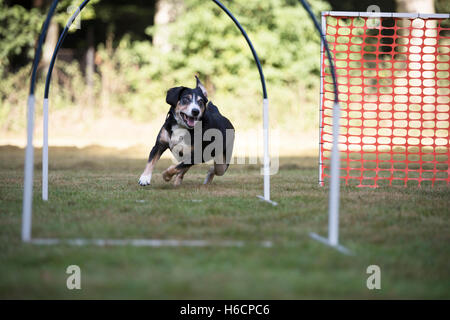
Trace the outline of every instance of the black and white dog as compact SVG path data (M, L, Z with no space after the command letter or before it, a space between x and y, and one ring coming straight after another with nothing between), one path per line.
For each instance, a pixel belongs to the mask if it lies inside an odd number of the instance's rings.
M164 123L157 137L156 142L150 153L146 167L139 180L140 186L145 186L150 184L153 170L156 163L168 147L179 163L168 168L162 173L163 179L168 182L175 175L174 186L180 185L185 174L192 165L202 163L214 159L214 164L208 171L204 184L210 183L215 175L222 176L228 168L230 161L234 143L234 128L230 121L221 114L216 106L208 101L207 90L196 76L196 88L192 89L183 86L172 88L167 91L166 102L171 106Z

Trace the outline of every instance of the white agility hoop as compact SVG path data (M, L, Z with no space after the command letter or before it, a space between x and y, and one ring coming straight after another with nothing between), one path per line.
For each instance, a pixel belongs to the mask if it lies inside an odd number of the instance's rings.
M32 228L32 210L34 159L33 155L34 151L33 142L35 98L34 93L35 75L40 52L47 30L49 22L59 0L54 0L41 33L35 56L35 63L33 67L33 75L31 81L31 88L28 103L27 136L27 141L25 163L24 193L23 198L22 237L23 242L40 245L66 244L71 245L92 245L103 246L124 245L158 247L169 246L169 247L178 246L201 247L210 246L241 247L251 242L225 240L225 241L155 239L54 239L32 238L31 234ZM253 46L245 31L238 21L226 7L219 0L211 0L216 4L230 17L239 29L250 47L260 75L263 93L263 124L264 162L263 166L264 190L263 196L257 196L269 204L276 205L270 198L270 158L268 145L269 141L269 105L264 77L259 59ZM48 130L49 90L52 70L56 59L57 53L63 42L70 26L89 0L84 0L69 19L59 39L54 51L47 75L43 105L43 126L42 185L42 201L48 201ZM262 241L254 243L263 247L272 247L272 241Z
M331 175L329 199L329 210L328 233L328 238L322 237L315 233L310 233L311 238L329 246L345 254L351 254L350 250L340 245L339 244L339 203L340 181L339 135L340 129L340 109L338 91L337 76L335 72L335 68L325 35L326 21L324 17L325 13L322 11L321 27L318 23L313 13L307 4L305 0L300 0L314 22L321 39L320 66L321 66L320 91L320 109L323 110L322 100L323 94L322 61L325 50L329 60L334 87L335 101L333 108L333 141L331 159ZM322 123L321 110L320 112L319 125L319 186L323 185L322 166L322 142L321 144Z

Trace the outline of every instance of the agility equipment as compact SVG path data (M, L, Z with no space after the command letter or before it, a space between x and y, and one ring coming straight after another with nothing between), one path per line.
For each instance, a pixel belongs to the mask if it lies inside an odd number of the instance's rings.
M350 250L339 244L339 204L340 184L339 173L340 161L338 147L337 143L333 143L338 140L340 128L340 111L338 83L333 58L326 38L323 31L309 5L305 0L299 0L313 21L315 27L321 38L321 59L323 59L323 53L326 52L330 69L332 93L334 94L332 98L333 103L332 118L333 121L331 125L333 142L331 152L331 178L330 183L329 206L328 239L315 233L311 232L310 237L322 243L332 247L345 254L351 254Z
M311 237L335 248L344 253L351 253L344 247L340 246L338 241L339 221L339 180L344 179L346 185L355 180L357 186L377 187L384 181L391 185L400 180L405 187L411 181L415 181L419 187L427 180L433 187L438 181L448 185L450 153L449 148L449 58L450 44L449 29L441 23L450 18L450 14L419 14L368 12L332 12L322 12L321 49L321 67L319 145L319 185L324 186L325 180L330 179L328 239L311 232ZM336 68L337 80L340 92L336 103L336 83L332 59L326 60L323 47L328 48L328 42L332 48ZM342 117L337 116L340 111L342 105Z
M449 133L449 123L450 81L449 77L450 39L450 28L442 23L449 18L449 14L420 14L349 12L322 12L323 31L331 47L335 59L340 91L339 98L342 110L339 150L341 161L340 176L346 185L355 185L361 187L372 187L398 185L449 185L450 180L449 167L450 156ZM335 140L331 136L331 114L334 104L329 65L321 52L321 99L319 184L323 185L330 176L330 149Z
M48 201L48 129L49 99L49 95L50 85L52 73L58 52L63 42L67 35L71 25L81 11L87 4L91 0L84 0L80 5L75 11L69 19L59 38L53 53L47 74L45 86L44 98L43 105L43 138L42 161L42 198L44 201Z
M50 21L53 15L59 0L54 0L51 5L48 13L46 19L43 24L35 52L32 68L32 73L30 83L30 89L28 98L27 113L27 143L25 155L24 174L24 190L22 216L22 232L21 230L22 241L31 241L32 207L33 191L34 151L33 142L34 124L35 102L35 85L38 66L41 54L42 46L44 42Z
M270 199L270 166L269 143L269 104L264 76L260 61L251 41L243 27L228 9L218 0L211 0L225 12L236 25L247 42L249 46L259 72L261 82L263 97L263 143L264 147L263 154L263 196L257 197L273 205L278 204ZM48 201L48 120L49 94L52 72L58 52L68 32L71 25L75 19L87 4L91 0L84 0L76 10L72 16L68 21L59 39L53 54L47 75L43 106L43 150L42 173L42 200Z
M53 239L31 239L32 206L33 164L33 139L34 117L34 95L30 95L28 106L28 132L27 149L25 161L25 176L23 205L22 238L23 242L30 242L38 244L52 244L64 242L70 244L91 244L102 245L109 244L125 245L130 244L135 245L137 244L151 246L170 246L175 244L187 246L210 245L209 241L184 241L152 239L124 240L92 239L94 240L80 239L65 240ZM261 81L263 96L263 134L264 152L263 175L264 179L263 195L257 197L273 205L278 204L270 199L270 166L269 143L269 135L268 131L269 127L269 105L266 86L262 67L253 45L244 29L230 11L219 0L211 0L217 5L229 16L238 28L245 39L249 46L258 69ZM73 22L90 0L84 0L77 8L68 21L58 40L57 44L53 53L46 79L43 107L43 139L42 198L44 201L48 201L48 124L49 94L52 72L58 52L64 41ZM46 24L41 33L40 39L44 38L46 34L48 25L58 1L54 1L47 16ZM228 246L241 246L243 242L233 241L229 241L221 244ZM271 242L264 241L260 243L264 247L270 246ZM36 52L40 52L43 43L39 42ZM34 89L35 77L33 75L32 80L33 91ZM34 60L39 59L37 53ZM35 72L36 62L32 71Z

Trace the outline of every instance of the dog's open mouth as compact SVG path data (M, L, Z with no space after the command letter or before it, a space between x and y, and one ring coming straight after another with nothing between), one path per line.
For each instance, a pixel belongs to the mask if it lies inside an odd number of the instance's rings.
M195 125L196 120L197 122L197 117L193 117L189 116L182 112L181 111L181 115L183 120L189 128L193 128Z

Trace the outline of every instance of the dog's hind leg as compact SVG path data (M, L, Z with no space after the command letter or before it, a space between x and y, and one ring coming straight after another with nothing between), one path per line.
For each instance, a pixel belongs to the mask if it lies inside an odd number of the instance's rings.
M215 169L214 171L214 166L211 166L203 183L205 185L211 183L211 182L213 179L215 174L214 173Z
M211 183L215 175L220 176L224 175L229 166L229 164L220 164L214 163L214 166L211 166L208 172L203 184L206 184L204 185Z
M180 172L175 175L174 186L179 186L182 182L185 174L189 169L192 166L187 166L183 168L182 168Z
M206 177L203 184L207 184L211 183L215 175L220 176L224 175L230 164L225 162L225 156L223 155L215 158L214 163L214 165L209 169Z
M182 180L184 176L184 175L192 165L190 164L185 164L182 162L176 165L173 165L168 168L162 173L163 178L167 183L171 180L173 176L176 176L174 183L175 186L180 185Z

